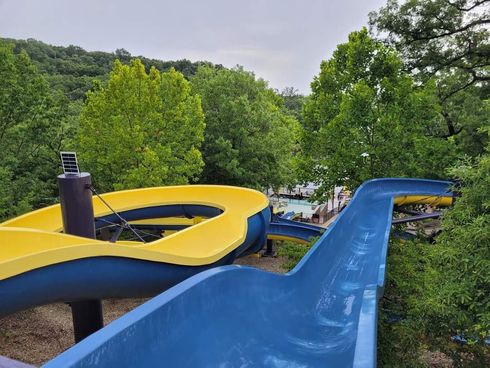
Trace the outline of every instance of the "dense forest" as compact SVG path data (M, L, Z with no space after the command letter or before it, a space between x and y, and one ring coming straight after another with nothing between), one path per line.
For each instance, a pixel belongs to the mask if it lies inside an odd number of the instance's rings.
M490 353L485 341L490 335L490 73L490 0L388 0L385 6L370 14L368 27L352 32L320 66L319 75L312 76L311 93L304 97L291 87L279 92L242 67L227 68L204 61L165 61L133 56L123 48L111 53L85 50L76 46L52 46L36 40L0 39L0 220L58 201L55 178L59 171L58 151L74 149L80 154L82 168L93 173L96 185L101 191L148 186L196 183L215 183L245 186L261 190L309 182L319 184L315 199L328 199L336 185L355 190L363 181L376 177L418 177L452 179L458 182L460 198L442 218L442 233L433 240L422 235L408 242L391 241L387 288L380 308L378 354L380 367L425 367L424 354L431 351L443 352L455 367L487 367ZM455 334L464 337L465 345L450 341ZM403 316L393 323L393 314Z
M180 72L187 78L196 73L197 69L200 65L212 65L207 62L192 62L188 60L166 61L151 59L142 56L134 57L126 49L118 49L111 53L99 51L89 52L80 47L72 45L66 47L49 45L40 41L32 39L23 40L0 39L4 42L14 44L14 52L19 53L23 50L28 54L32 62L45 77L52 88L61 90L71 100L83 99L88 91L92 88L94 79L105 83L116 59L124 63L139 59L143 64L147 72L153 67L162 72L166 71L172 68ZM217 68L222 67L216 64Z

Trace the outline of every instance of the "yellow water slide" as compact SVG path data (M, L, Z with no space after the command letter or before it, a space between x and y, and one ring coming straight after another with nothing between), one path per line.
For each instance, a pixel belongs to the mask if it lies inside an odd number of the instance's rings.
M249 189L225 186L217 186L195 185L152 188L122 191L103 194L102 198L106 201L119 213L135 209L186 204L213 207L222 210L222 214L150 243L124 242L112 243L63 234L61 212L59 204L32 212L0 224L0 280L8 278L35 269L77 259L108 256L121 257L190 266L206 265L215 262L234 250L243 243L247 235L248 225L247 220L268 208L268 200L263 194ZM99 217L112 214L99 198L94 197L93 201L95 217ZM189 224L189 220L181 218L182 224Z

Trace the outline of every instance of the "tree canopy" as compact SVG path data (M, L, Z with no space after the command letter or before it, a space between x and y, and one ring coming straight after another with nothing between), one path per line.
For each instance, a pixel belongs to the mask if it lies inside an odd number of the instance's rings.
M262 80L257 80L253 74L238 67L233 69L218 69L207 67L200 67L191 81L194 91L201 96L206 123L205 138L203 146L203 154L205 166L201 181L205 183L216 183L243 186L260 189L279 186L290 182L293 178L291 159L294 147L297 122L294 117L284 111L281 98Z
M283 98L285 107L299 122L303 122L303 117L302 112L303 106L306 100L306 96L300 94L298 90L293 87L287 87L280 91L279 95Z
M431 137L430 132L439 117L437 102L431 89L416 87L411 77L403 71L403 64L395 51L370 38L366 29L349 34L349 42L338 46L331 59L322 62L320 74L312 82L312 93L308 98L304 108L304 120L301 142L302 154L298 161L303 179L316 182L323 185L317 194L322 195L328 193L335 185L345 185L353 189L367 179L386 176L417 176L426 177L443 176L450 157L451 147L449 142Z
M402 53L409 69L421 74L428 78L441 71L451 68L456 68L468 74L470 84L489 79L487 67L490 63L489 36L490 12L488 0L424 0L406 1L388 0L387 5L376 12L370 14L370 24L382 32L387 32L387 39L392 44Z
M490 166L490 146L487 152L474 162L456 166L450 172L459 179L461 196L457 199L453 208L444 215L441 234L437 237L435 246L430 249L428 256L430 260L427 275L432 275L426 284L429 289L419 301L418 307L427 325L427 331L439 340L441 348L447 352L451 349L443 346L448 334L459 333L468 339L470 344L475 345L473 353L479 356L473 362L474 366L480 366L485 360L485 349L483 341L490 336ZM460 358L464 357L464 351Z
M380 304L379 346L380 366L425 367L422 363L422 351L427 349L442 352L451 359L455 367L482 367L488 365L488 349L484 341L490 334L490 190L490 155L488 151L474 162L465 160L450 171L460 182L455 189L460 194L453 207L445 212L442 219L442 230L430 245L422 235L408 242L393 238L390 244L386 292ZM463 345L451 342L451 337L456 335L467 340L467 344ZM403 316L399 322L393 324L393 315Z
M446 126L438 134L444 137L456 136L456 141L461 152L471 155L483 153L488 138L479 128L490 125L487 102L489 97L490 35L489 27L490 21L490 0L421 0L405 1L389 0L386 6L370 14L370 26L378 32L379 36L401 53L408 69L419 81L426 82L431 79L437 80L437 92Z
M63 132L66 127L67 105L64 97L51 93L47 82L32 63L25 52L13 54L13 45L0 41L0 144L1 148L0 153L0 220L27 211L33 207L54 202L56 185L55 180L59 165L57 153L64 137Z
M192 62L186 59L174 61L165 61L147 58L143 56L133 56L126 50L122 48L116 49L113 53L98 51L89 52L78 46L71 45L66 47L60 46L53 46L34 39L22 40L6 39L13 44L15 53L26 52L41 72L45 73L45 77L53 88L61 90L68 97L72 100L80 100L85 98L85 94L92 88L93 80L106 81L115 61L119 60L126 65L132 60L139 59L148 73L152 66L162 72L173 68L188 78L195 73L199 65L212 65L207 62Z
M126 65L116 60L106 87L100 86L93 91L89 92L81 113L78 146L83 167L93 174L98 188L104 191L118 189L176 184L185 184L197 180L203 166L200 147L203 140L204 118L199 97L191 93L191 87L182 74L172 69L163 73L153 68L147 73L143 64L137 59Z

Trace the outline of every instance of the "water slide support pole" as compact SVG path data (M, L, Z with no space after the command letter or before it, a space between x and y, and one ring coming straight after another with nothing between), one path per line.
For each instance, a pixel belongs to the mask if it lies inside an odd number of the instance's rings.
M275 257L276 255L276 253L273 248L273 240L269 239L267 239L266 248L265 252L263 252L262 256L265 257Z
M91 186L91 175L88 173L82 173L74 175L70 174L63 174L58 176L58 184L59 190L64 232L68 234L80 236L95 239L96 235L93 208ZM71 305L75 342L77 343L98 330L103 327L103 322L102 305L100 300L86 300L82 301L69 302L70 307Z

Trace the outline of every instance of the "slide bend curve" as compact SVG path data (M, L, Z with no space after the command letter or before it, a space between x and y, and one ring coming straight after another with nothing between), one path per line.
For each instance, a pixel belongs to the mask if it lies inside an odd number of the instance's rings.
M196 185L139 189L109 193L101 195L111 206L129 221L160 219L175 216L193 217L202 216L208 219L191 227L149 243L122 241L115 243L62 234L62 223L60 205L55 205L32 212L0 224L0 317L29 307L56 302L96 299L152 296L201 271L220 265L232 263L237 256L260 250L265 244L270 215L267 198L261 193L250 189L225 186ZM102 226L105 222L115 222L118 218L97 198L93 198L96 227Z

